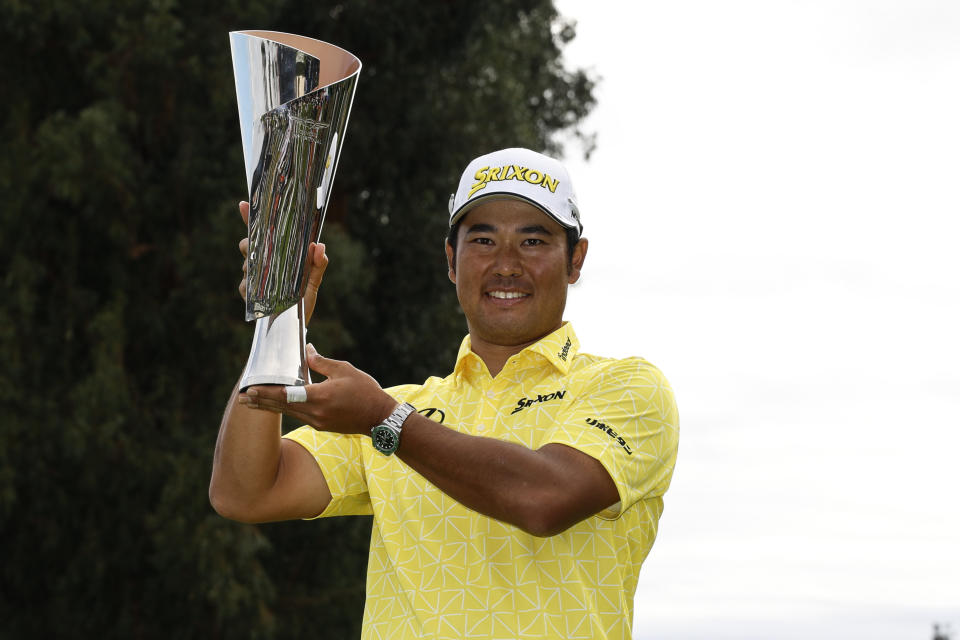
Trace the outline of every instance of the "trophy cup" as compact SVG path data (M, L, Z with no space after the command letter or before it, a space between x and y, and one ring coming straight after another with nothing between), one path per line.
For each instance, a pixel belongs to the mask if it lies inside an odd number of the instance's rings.
M361 64L357 57L334 45L298 35L266 31L231 31L230 37L249 197L246 320L256 320L252 347L240 384L241 391L257 383L299 386L311 383L305 355L305 321L303 299L307 280L306 258L309 245L319 238L343 141Z

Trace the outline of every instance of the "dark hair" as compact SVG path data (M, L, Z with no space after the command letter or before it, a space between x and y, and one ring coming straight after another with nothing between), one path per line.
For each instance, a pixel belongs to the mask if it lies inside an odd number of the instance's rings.
M568 270L572 268L572 259L574 249L580 239L580 233L578 228L565 228L567 250ZM453 225L449 229L446 241L449 243L453 251L453 259L454 265L456 260L457 243L458 231L463 218L462 218Z

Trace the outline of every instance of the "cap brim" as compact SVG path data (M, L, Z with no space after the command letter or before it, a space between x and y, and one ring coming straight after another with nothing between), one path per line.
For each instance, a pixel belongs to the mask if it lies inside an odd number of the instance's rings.
M515 200L525 202L535 207L547 215L563 227L569 229L574 228L583 229L577 224L572 224L562 219L532 199L523 196L512 192L492 192L473 199L465 203L451 215L450 222L451 227L458 222L470 211L478 206L487 202L502 200Z

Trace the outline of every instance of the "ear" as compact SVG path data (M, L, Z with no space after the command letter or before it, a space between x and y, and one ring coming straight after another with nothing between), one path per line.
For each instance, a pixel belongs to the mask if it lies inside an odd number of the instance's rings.
M585 238L581 238L574 247L569 274L568 283L572 284L578 281L580 276L581 271L588 249L588 240Z
M454 261L454 253L453 248L447 240L445 243L445 249L448 265L448 277L452 283L456 284L456 277Z

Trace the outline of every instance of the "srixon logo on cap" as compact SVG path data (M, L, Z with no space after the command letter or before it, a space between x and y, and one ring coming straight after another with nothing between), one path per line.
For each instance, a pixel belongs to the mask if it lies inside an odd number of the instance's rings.
M559 181L546 173L516 165L510 165L501 167L483 167L476 172L474 177L477 181L471 187L466 198L472 197L477 192L485 188L488 182L512 180L522 181L548 189L555 194Z

